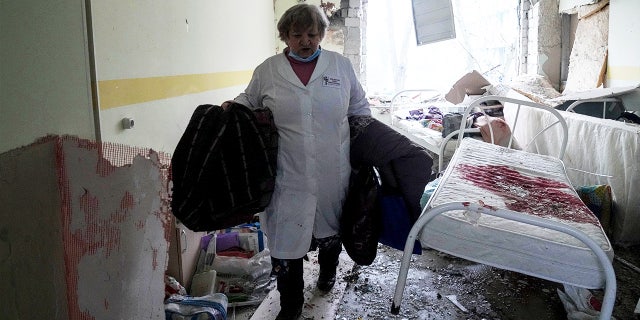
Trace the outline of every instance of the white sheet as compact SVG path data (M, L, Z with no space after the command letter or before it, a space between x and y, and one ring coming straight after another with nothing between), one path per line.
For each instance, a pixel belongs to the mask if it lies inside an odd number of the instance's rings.
M445 100L440 101L432 101L422 104L408 104L395 106L391 112L391 125L415 142L424 147L431 152L435 160L440 156L440 149L443 139L441 131L430 129L425 126L428 120L416 121L418 120L407 120L410 110L416 110L422 107L426 110L431 106L439 108L443 113L464 112L466 105L455 105ZM451 141L445 150L443 159L445 167L455 150L455 141ZM434 161L433 170L438 171L438 162Z
M405 133L411 135L413 138L418 139L419 143L429 150L437 154L439 151L440 145L443 139L441 132L424 127L422 123L414 120L403 120L397 119L394 121L394 125Z

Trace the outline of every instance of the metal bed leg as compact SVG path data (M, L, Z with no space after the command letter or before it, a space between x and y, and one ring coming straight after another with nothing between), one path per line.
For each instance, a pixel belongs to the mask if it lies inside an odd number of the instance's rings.
M391 314L398 314L399 311L408 272L409 265L413 250L415 241L422 230L422 227L434 217L440 214L454 209L448 208L449 204L437 207L428 210L425 208L420 216L412 227L408 235L402 258L397 282L393 301L391 309Z
M594 240L582 232L570 226L561 223L523 214L518 212L482 206L476 204L465 202L454 202L437 206L427 210L426 208L413 226L407 238L403 254L391 310L391 314L398 314L400 307L413 248L416 239L424 226L435 217L445 212L456 210L464 210L477 212L541 227L558 231L572 236L583 242L596 256L605 274L605 292L599 318L603 320L610 319L612 314L615 298L617 284L613 267L606 254Z
M430 219L425 219L426 215L423 213L412 227L407 237L401 263L397 282L393 302L391 308L391 314L398 315L400 308L400 303L402 299L405 283L406 285L406 278L408 271L409 265L417 236L421 231L422 226Z

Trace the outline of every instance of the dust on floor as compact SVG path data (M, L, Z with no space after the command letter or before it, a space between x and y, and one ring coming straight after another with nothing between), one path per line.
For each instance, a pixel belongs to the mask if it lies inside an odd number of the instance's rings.
M310 260L305 263L305 294L306 302L302 319L309 320L334 319L338 320L421 319L496 319L509 320L534 319L538 320L567 319L567 315L556 290L563 289L561 284L491 267L455 257L435 250L425 249L421 255L413 255L401 304L399 315L393 315L390 311L403 252L379 244L377 257L370 266L355 266L343 251L337 285L331 293L323 295L314 288L317 269L316 257L313 252L309 254ZM640 273L615 259L613 263L618 285L613 316L618 320L639 319L633 312L640 295ZM277 291L273 291L260 306L238 308L229 311L228 319L274 319L279 309ZM640 247L615 248L616 255L635 266L640 266ZM602 290L592 290L595 296L601 298Z
M400 308L400 312L397 316L390 313L402 252L382 245L378 248L378 256L371 266L356 266L343 280L348 283L335 319L341 320L362 319L533 319L541 320L552 319L567 319L567 315L556 289L564 290L561 284L491 267L455 257L435 250L423 250L422 255L413 255ZM640 297L640 273L614 260L618 288L613 314L616 319L640 319L632 313ZM635 265L640 261L640 251L636 249L617 248L616 254ZM601 299L603 294L602 290L592 290L593 294ZM455 297L458 306L446 297Z

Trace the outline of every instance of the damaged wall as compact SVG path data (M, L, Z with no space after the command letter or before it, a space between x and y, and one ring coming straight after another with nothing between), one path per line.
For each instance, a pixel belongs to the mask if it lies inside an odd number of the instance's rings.
M576 8L584 5L588 5L596 3L601 0L559 0L559 11L562 12L575 9Z
M521 58L524 58L526 67L520 66L520 73L534 74L541 75L547 78L558 91L561 80L560 78L562 45L561 40L561 18L557 10L557 0L542 0L530 5L530 1L521 1L521 11L527 15L521 18L521 24L527 32L521 32L521 36L525 36L526 40L521 38Z
M636 12L640 12L640 2L635 0L543 0L537 1L521 0L521 12L526 13L520 25L529 29L522 35L531 38L520 45L523 60L520 65L520 73L525 72L530 75L541 75L557 90L565 93L595 89L599 87L619 87L634 86L640 83L640 62L637 58L640 54L640 43L628 39L636 39L640 30L640 21ZM553 27L545 28L538 27L535 20L528 15L552 17L558 12L570 16L562 27L570 34L562 36L562 47L571 52L566 55L565 63L561 61L560 68L566 72L561 78L558 82L547 71L544 65L539 65L543 60L537 57L545 51L544 47L536 47L542 42L539 37L550 35L554 43L556 36ZM627 110L640 111L640 92L636 91L621 97ZM562 86L563 76L567 79ZM555 9L553 3L559 3Z
M567 81L563 93L582 91L596 88L603 85L605 76L607 59L609 27L609 8L608 1L602 1L597 4L578 8L577 16L578 20L575 37L570 56Z
M354 67L356 73L359 77L363 85L366 85L366 80L364 75L366 72L366 51L363 49L366 45L365 37L366 31L366 10L367 0L341 0L341 7L340 16L344 21L344 49L343 54L350 59Z
M168 241L171 217L167 200L167 176L168 156L145 149L107 143L103 144L70 136L48 136L27 146L0 154L0 260L0 290L6 294L0 301L3 319L58 319L62 320L115 319L164 319L164 275L168 258Z

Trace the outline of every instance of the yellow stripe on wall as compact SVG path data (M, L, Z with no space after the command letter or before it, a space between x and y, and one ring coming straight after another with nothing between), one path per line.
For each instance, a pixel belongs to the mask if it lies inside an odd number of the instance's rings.
M607 79L620 80L640 81L640 66L615 66L607 65Z
M139 103L169 98L207 91L248 83L252 75L252 71L239 71L235 72L225 72L205 74L200 74L160 77L140 78L98 81L98 88L100 109L102 110Z

